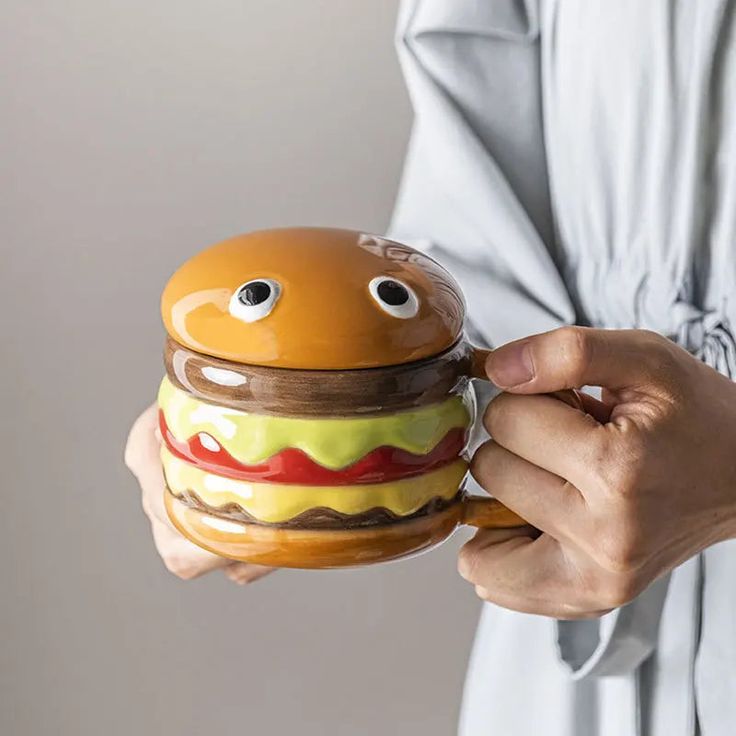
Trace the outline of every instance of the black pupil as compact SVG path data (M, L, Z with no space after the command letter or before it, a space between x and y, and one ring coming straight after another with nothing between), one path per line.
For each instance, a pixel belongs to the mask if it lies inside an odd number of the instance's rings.
M381 282L378 286L377 293L383 302L391 306L399 306L405 304L409 299L409 295L407 289L402 285L389 279Z
M255 306L264 302L268 299L271 293L271 288L269 284L263 281L254 281L243 286L238 295L239 300L246 306Z

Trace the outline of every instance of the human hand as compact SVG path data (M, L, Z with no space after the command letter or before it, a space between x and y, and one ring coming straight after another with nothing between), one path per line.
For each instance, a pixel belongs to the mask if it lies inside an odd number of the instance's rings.
M155 546L165 566L171 573L184 580L193 579L213 570L222 569L227 577L235 583L242 585L252 582L271 572L273 568L233 561L213 554L202 549L190 542L178 532L169 519L164 506L165 483L160 458L160 437L158 433L158 407L154 404L144 411L132 426L125 449L125 462L140 484L143 509L151 524Z
M536 527L501 531L480 531L461 551L458 569L484 599L512 609L566 619L594 617L630 601L652 581L711 544L736 536L736 385L665 338L644 330L617 331L567 327L511 343L492 352L485 366L490 379L506 391L490 403L483 420L492 438L475 453L470 470L481 486ZM587 385L603 387L602 401L581 394L587 414L543 393Z

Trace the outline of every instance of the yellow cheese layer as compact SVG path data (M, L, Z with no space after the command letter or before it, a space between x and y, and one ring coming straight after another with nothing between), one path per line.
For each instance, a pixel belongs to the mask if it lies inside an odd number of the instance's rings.
M383 446L396 447L418 455L430 452L451 429L468 427L472 418L469 406L462 396L454 396L442 402L412 410L377 416L340 418L298 418L254 414L201 402L175 386L165 377L159 391L158 401L170 430L177 440L186 441L199 432L213 436L236 460L252 466L264 461L286 448L298 448L322 466L332 469L339 469L352 464L374 449Z
M161 454L167 485L174 494L181 494L189 490L196 493L202 501L213 507L220 507L234 502L257 520L270 523L284 522L312 508L325 507L346 514L355 514L382 507L402 516L413 514L435 497L450 499L457 493L467 468L467 463L462 459L422 475L379 484L342 486L312 486L260 483L235 480L209 473L174 456L163 446Z

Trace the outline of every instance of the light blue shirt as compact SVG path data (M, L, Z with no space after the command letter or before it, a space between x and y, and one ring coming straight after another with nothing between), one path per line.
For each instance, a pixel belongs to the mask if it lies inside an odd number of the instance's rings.
M426 247L457 276L464 288L476 337L491 345L568 323L608 327L645 327L669 336L719 370L736 378L736 346L733 335L736 313L736 0L403 0L396 41L415 111L415 123L390 236ZM462 736L731 736L736 733L736 541L710 548L653 585L635 601L598 621L560 622L485 605L469 669L460 728Z

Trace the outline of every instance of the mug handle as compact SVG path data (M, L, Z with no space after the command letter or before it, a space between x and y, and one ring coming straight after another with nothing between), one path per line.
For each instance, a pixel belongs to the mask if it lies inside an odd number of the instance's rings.
M463 503L462 523L483 529L500 528L510 528L528 525L526 521L494 498L475 495L465 496ZM491 350L471 346L470 363L470 376L477 379L489 380L485 370L485 364ZM572 390L564 390L548 394L575 408L584 411L582 403L577 393Z

